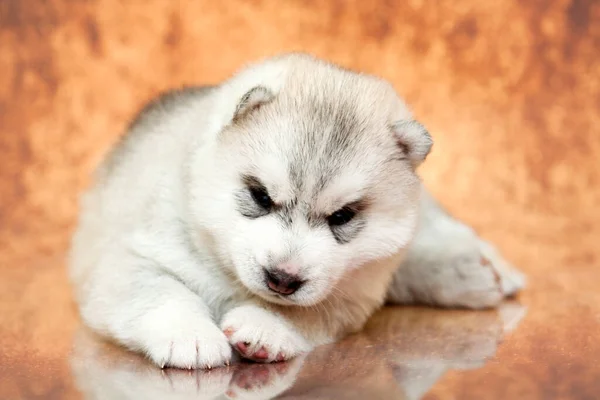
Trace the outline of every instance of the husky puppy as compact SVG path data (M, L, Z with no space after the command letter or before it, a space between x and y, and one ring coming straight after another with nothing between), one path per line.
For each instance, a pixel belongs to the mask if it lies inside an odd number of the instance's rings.
M98 170L95 184L83 198L79 225L72 243L70 273L83 321L92 329L130 349L146 354L157 365L184 368L210 368L229 363L234 348L243 358L264 362L283 361L360 329L372 313L386 302L479 308L491 307L524 286L524 276L507 265L491 246L477 237L472 230L443 212L423 189L415 170L429 154L433 141L425 128L417 122L389 83L372 76L354 73L304 54L291 54L268 59L244 69L219 86L194 88L168 93L144 109Z

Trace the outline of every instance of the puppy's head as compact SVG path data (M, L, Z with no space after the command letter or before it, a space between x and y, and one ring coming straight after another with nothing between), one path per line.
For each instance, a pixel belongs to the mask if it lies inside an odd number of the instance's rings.
M420 184L415 172L416 166L424 160L432 143L427 131L414 120L389 84L371 76L356 74L306 56L295 55L269 61L244 71L223 88L223 96L238 92L229 108L225 123L210 148L196 158L193 168L191 207L199 225L211 236L224 263L248 290L268 300L281 304L314 305L334 292L336 284L345 273L375 259L392 255L407 245L412 237L416 222Z

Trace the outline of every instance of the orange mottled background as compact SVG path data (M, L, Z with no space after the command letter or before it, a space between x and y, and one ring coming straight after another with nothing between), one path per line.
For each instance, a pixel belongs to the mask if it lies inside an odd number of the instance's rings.
M484 234L496 241L513 261L535 261L521 252L511 253L511 248L527 244L528 255L570 242L569 254L557 254L556 263L576 263L591 257L593 237L599 235L600 158L600 3L592 0L553 0L485 2L472 0L412 1L319 1L315 0L179 1L55 0L41 1L2 0L0 6L0 246L3 256L25 258L64 249L76 218L77 195L88 183L90 173L139 107L159 91L185 84L219 82L248 61L283 51L301 50L390 79L434 135L436 147L423 172L426 182L450 210L475 225ZM524 269L543 266L523 265Z

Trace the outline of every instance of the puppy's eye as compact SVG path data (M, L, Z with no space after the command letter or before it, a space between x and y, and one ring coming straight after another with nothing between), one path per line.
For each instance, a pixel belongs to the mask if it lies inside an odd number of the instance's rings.
M266 210L270 210L273 206L273 202L265 188L259 187L250 187L249 190L252 197L255 202L262 208Z
M342 209L338 210L326 218L330 226L339 226L344 225L351 221L357 213L349 207L343 207Z

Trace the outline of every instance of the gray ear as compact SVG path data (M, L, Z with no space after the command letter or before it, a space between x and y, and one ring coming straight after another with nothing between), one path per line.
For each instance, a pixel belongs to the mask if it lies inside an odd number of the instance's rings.
M414 167L416 167L423 162L431 150L433 143L431 136L423 125L416 121L412 120L408 121L397 121L392 125L392 129L396 138L398 145L406 157L410 160Z
M269 102L274 98L274 94L270 90L263 86L257 86L248 91L241 99L236 108L233 118L234 122L238 121L253 111L257 109L261 106Z

